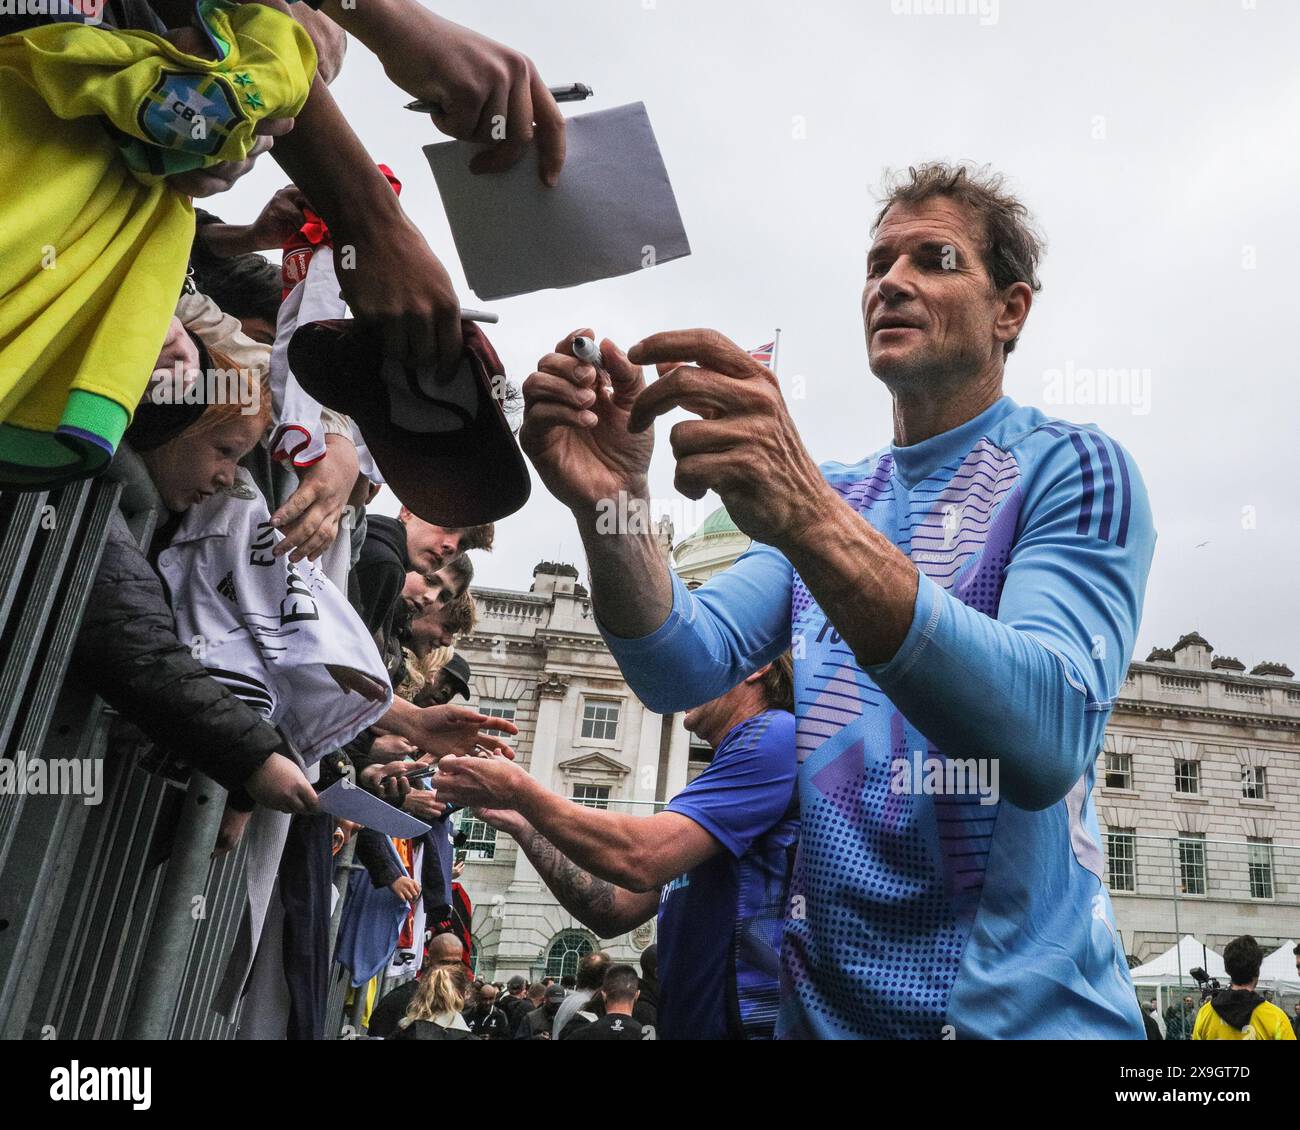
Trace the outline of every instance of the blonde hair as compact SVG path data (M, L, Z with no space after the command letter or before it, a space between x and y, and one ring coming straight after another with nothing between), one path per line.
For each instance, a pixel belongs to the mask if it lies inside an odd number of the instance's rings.
M436 1022L437 1018L448 1013L460 1013L464 1007L469 985L469 974L461 962L453 964L442 964L431 967L424 974L402 1020L398 1022L399 1029L406 1029L418 1021Z
M211 369L200 378L205 382L205 396L210 375L223 374L227 379L221 390L223 394L208 403L199 417L182 435L193 436L233 422L241 418L253 417L260 426L259 433L265 433L272 423L272 400L262 367L245 368L237 366L227 354L216 348L208 347ZM253 413L245 410L250 405L254 408Z
M409 648L403 646L402 651L405 662L406 677L394 693L408 701L414 702L418 694L436 681L438 674L454 653L454 649L449 646L435 649L421 656Z

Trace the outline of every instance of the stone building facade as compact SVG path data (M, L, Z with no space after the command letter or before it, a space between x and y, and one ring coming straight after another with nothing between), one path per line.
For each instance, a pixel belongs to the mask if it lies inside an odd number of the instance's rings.
M1108 859L1108 884L1127 952L1144 961L1171 947L1181 935L1192 934L1218 951L1232 938L1250 932L1268 949L1300 937L1300 684L1286 665L1265 661L1249 669L1234 657L1215 656L1208 641L1192 631L1169 649L1154 649L1144 662L1133 662L1109 723L1098 765L1095 801Z
M476 589L480 624L460 650L472 668L474 704L495 715L510 717L520 729L514 746L520 763L554 790L594 806L650 815L687 782L691 740L678 716L663 717L645 709L627 687L597 630L586 591L577 582L577 570L568 564L539 564L530 593ZM531 977L572 971L578 957L598 945L618 960L635 962L654 936L654 925L602 943L560 907L511 838L467 817L460 826L469 835L463 847L467 864L463 882L475 905L473 928L480 971L499 979L518 973Z

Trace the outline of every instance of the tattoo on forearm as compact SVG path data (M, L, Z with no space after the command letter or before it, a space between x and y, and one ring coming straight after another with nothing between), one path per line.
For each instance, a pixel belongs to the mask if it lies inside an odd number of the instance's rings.
M524 846L526 853L538 871L565 907L579 918L591 917L597 919L607 917L614 909L616 891L614 885L607 881L598 879L575 864L542 835L534 829Z

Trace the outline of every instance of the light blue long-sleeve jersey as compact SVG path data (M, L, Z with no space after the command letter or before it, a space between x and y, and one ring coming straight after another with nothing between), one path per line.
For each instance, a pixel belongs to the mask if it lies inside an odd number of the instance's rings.
M855 465L827 464L822 471L841 497L912 560L921 575L911 627L901 647L887 663L862 668L783 555L757 542L733 567L692 593L674 576L674 607L662 627L640 640L604 636L634 691L657 713L678 712L720 695L787 648L793 648L802 830L782 944L782 999L778 1037L1143 1038L1143 1027L1107 892L1092 790L1105 725L1131 658L1156 536L1145 489L1129 454L1095 427L1064 423L1004 397L966 424L912 446L890 446Z

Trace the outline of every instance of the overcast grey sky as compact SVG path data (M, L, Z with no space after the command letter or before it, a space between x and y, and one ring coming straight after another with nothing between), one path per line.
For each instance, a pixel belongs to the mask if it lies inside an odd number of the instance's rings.
M783 329L779 374L808 447L816 459L854 460L890 441L889 400L866 366L859 302L874 194L884 170L934 158L986 161L1008 175L1049 238L1041 292L1007 372L1007 393L1071 420L1096 423L1129 448L1149 486L1159 537L1136 658L1196 627L1221 653L1300 664L1300 524L1296 499L1300 229L1294 214L1300 179L1300 6L1291 0L1093 0L988 0L946 5L972 14L923 14L944 0L835 0L816 4L771 0L449 0L433 8L530 54L549 84L583 80L598 93L584 110L645 101L674 183L694 255L634 276L489 304L503 316L492 335L511 377L520 382L563 334L585 324L625 345L658 330L711 325L751 349ZM373 57L355 41L334 92L375 159L390 163L404 182L403 201L456 281L465 305L481 305L467 289L420 145L441 139L427 119L411 115ZM535 482L532 502L500 525L495 554L475 556L479 583L526 590L536 561L559 558L586 567L568 514ZM1054 370L1131 369L1140 403L1060 404ZM231 220L249 220L284 177L266 160L232 192L209 203ZM651 490L664 501L674 493L666 429L680 414L661 422ZM683 538L717 501L679 511L676 536Z

